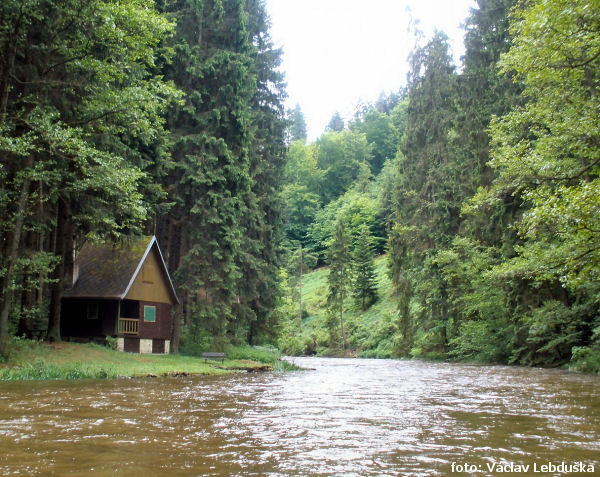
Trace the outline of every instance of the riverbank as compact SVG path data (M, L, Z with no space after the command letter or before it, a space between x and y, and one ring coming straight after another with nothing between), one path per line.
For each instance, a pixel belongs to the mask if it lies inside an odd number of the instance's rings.
M223 363L216 361L206 361L199 357L176 355L144 355L118 352L100 345L63 342L55 343L48 343L11 337L8 344L9 357L7 363L0 363L0 380L63 379L83 379L87 378L104 379L143 377L200 375L214 375L241 372L269 371L288 368L281 360L277 351L265 350L257 353L254 348L231 348L227 358Z
M378 300L364 312L348 295L344 305L344 326L348 347L345 351L341 351L341 343L332 348L330 344L327 299L327 279L329 271L327 266L303 273L302 293L303 315L301 322L297 319L296 300L291 319L279 343L281 351L289 356L349 357L395 359L402 358L415 358L428 360L482 364L510 364L567 369L576 372L600 375L600 346L593 344L600 339L600 326L594 329L591 337L592 343L587 346L571 346L570 355L566 346L561 347L564 357L543 359L542 355L534 362L515 358L518 354L506 348L503 355L490 351L493 341L498 346L498 337L488 328L472 328L469 341L459 341L450 338L450 352L443 352L439 348L424 346L428 336L422 330L414 333L414 342L410 349L402 348L401 324L398 317L398 299L394 293L387 267L387 257L383 255L375 259L375 276L378 292ZM524 341L532 344L534 334ZM555 315L548 313L549 324ZM540 343L548 335L539 336ZM417 309L413 303L413 312ZM418 315L412 313L415 320Z

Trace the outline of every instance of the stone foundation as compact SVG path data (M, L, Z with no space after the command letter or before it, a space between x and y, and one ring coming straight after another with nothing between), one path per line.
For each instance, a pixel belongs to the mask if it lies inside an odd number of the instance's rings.
M140 354L152 354L152 339L140 339Z
M140 354L152 354L152 345L153 339L139 339L140 344L139 349ZM125 337L118 337L116 343L116 350L122 352L123 352L125 347L124 344ZM164 354L170 354L170 340L165 340L164 345Z

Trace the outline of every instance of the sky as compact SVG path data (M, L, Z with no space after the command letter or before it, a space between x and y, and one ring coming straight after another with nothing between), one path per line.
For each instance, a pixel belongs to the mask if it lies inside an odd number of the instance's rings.
M436 29L443 30L449 36L453 54L457 66L464 52L463 41L464 31L461 27L472 8L476 6L475 0L265 0L271 20L271 36L276 47L283 48L283 70L286 76L288 98L286 106L290 109L299 104L306 120L309 142L319 137L336 110L346 119L351 118L359 102L373 102L383 93L395 92L405 85L408 71L408 57L415 44L415 38L410 27L412 20L418 20L418 27L428 39Z

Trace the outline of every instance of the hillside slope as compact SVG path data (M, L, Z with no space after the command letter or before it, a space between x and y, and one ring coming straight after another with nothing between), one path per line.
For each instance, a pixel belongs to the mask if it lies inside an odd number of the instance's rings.
M379 298L369 309L363 312L354 303L351 297L345 299L344 314L344 322L349 348L347 354L356 356L385 358L395 356L393 339L396 329L396 305L391 293L390 279L387 274L386 256L381 256L375 259ZM337 354L327 347L327 333L325 322L327 311L326 305L328 268L324 267L303 275L302 297L304 309L304 315L299 331L297 319L293 329L288 332L281 342L284 353L293 354L315 354L327 356Z

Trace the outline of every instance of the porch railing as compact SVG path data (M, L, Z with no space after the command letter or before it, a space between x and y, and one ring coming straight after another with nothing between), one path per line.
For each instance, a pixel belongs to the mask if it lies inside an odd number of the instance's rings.
M139 319L119 318L118 321L118 334L125 335L138 335L139 329Z

